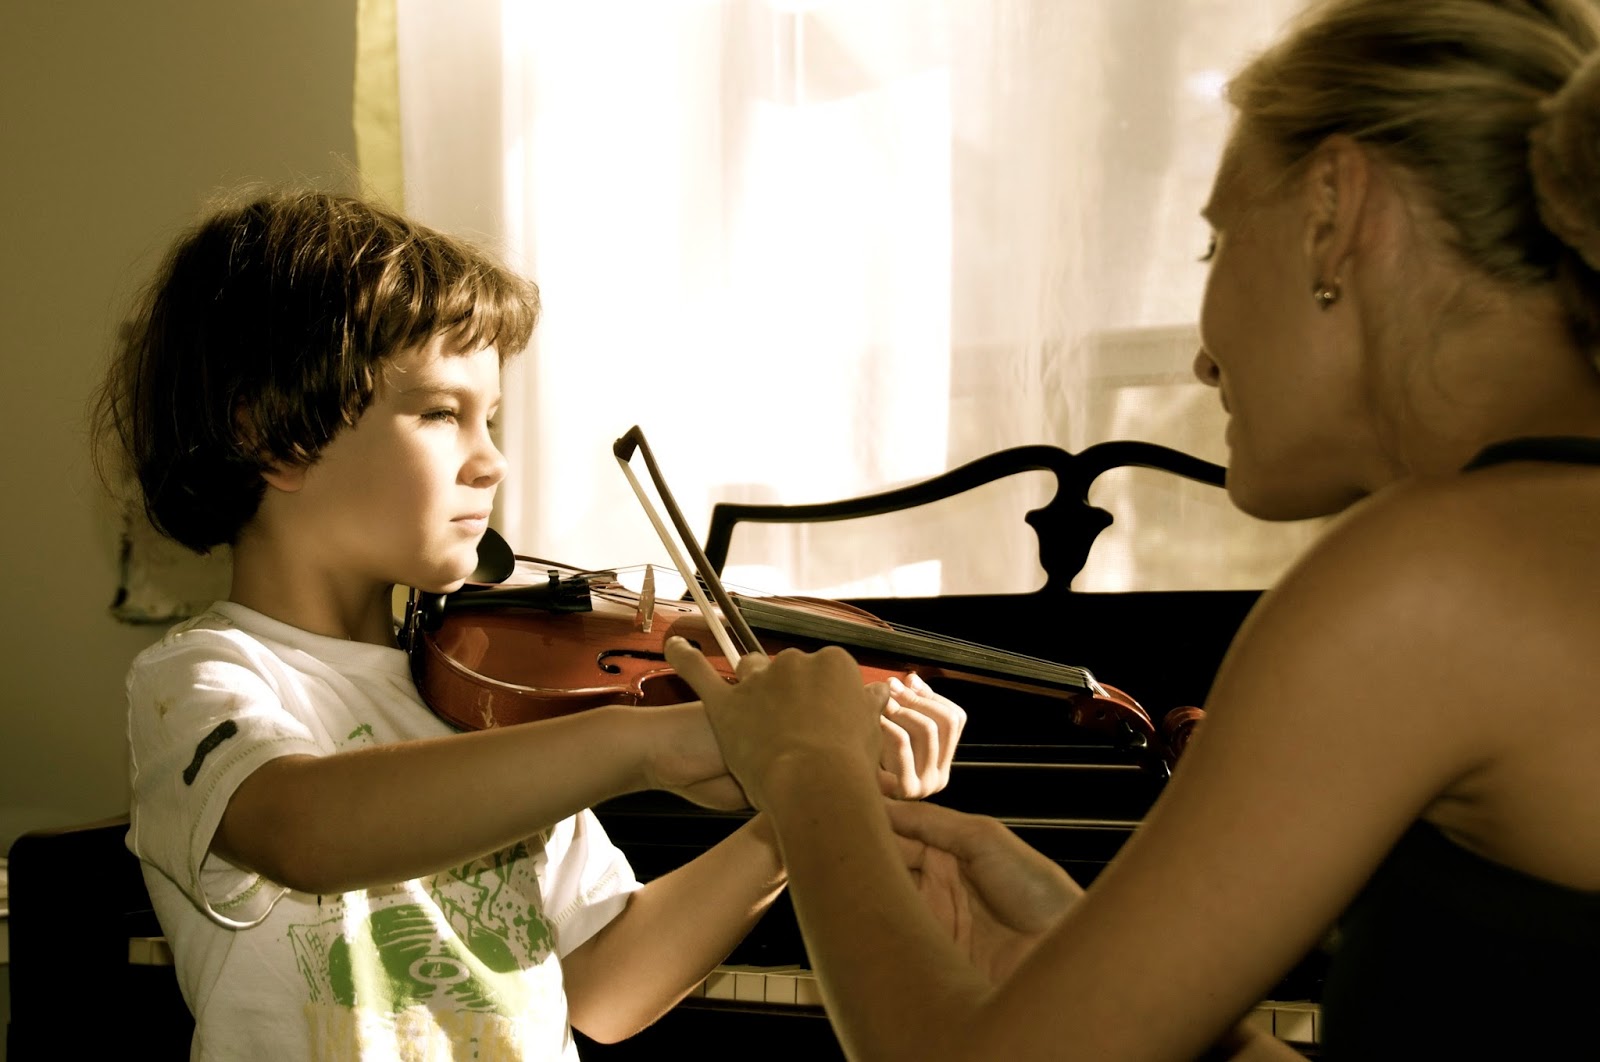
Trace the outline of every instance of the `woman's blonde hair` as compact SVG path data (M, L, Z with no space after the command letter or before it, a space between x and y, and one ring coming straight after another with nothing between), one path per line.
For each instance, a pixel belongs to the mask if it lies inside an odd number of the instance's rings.
M1454 246L1467 262L1500 281L1558 284L1576 339L1593 353L1600 343L1600 0L1326 0L1311 7L1290 35L1250 63L1228 86L1243 129L1280 152L1285 167L1293 167L1330 135L1343 134L1373 146L1420 182Z

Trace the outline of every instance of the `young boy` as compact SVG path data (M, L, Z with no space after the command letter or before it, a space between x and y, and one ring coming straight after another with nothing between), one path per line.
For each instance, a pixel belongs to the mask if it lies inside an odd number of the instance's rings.
M125 450L155 526L194 550L232 545L231 594L136 658L129 675L132 815L128 846L138 855L195 1021L194 1059L437 1058L576 1058L568 1023L601 1041L626 1037L664 1013L728 953L782 888L785 876L772 833L759 816L684 868L641 886L588 807L613 795L655 786L715 807L744 807L698 704L642 709L618 705L516 727L457 734L423 705L397 642L390 601L396 584L448 593L471 573L506 461L491 439L502 361L526 345L539 312L537 289L463 244L356 199L301 193L270 195L217 213L177 243L101 396L97 424ZM885 791L923 796L943 786L963 718L960 709L925 689L894 685L884 710Z

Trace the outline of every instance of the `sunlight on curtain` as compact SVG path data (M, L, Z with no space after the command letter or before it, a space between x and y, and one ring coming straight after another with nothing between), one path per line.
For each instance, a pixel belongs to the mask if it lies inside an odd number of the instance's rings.
M398 89L395 0L357 0L356 56L352 116L358 170L364 195L403 210L403 176Z
M1217 396L1190 378L1206 234L1197 217L1228 122L1218 91L1227 72L1280 25L1298 0L602 0L578 5L547 0L397 0L406 206L426 221L492 244L540 283L547 311L532 347L507 376L506 446L514 461L498 520L519 550L579 565L610 566L665 559L609 450L631 424L641 424L692 527L703 529L714 501L812 502L853 496L926 477L1005 446L1048 441L1074 450L1110 437L1152 440L1223 461ZM1036 546L1020 515L1049 496L1042 474L977 492L949 513L753 534L735 539L736 578L764 589L915 593L1026 590L1037 584ZM1093 500L1118 514L1078 584L1085 589L1265 585L1312 531L1244 519L1214 490L1119 473L1098 483Z

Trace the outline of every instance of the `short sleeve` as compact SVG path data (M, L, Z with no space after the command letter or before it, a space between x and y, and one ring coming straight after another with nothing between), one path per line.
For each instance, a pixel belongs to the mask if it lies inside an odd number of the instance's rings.
M556 825L545 845L546 865L540 875L542 906L555 932L557 953L565 957L584 943L626 907L630 894L641 886L624 854L612 843L594 812L587 810Z
M261 921L285 889L208 852L217 827L236 788L259 766L282 755L326 753L306 724L287 711L263 648L230 630L179 628L137 658L128 676L130 761L132 802L128 845L136 855L172 880L202 911L219 924L240 929Z

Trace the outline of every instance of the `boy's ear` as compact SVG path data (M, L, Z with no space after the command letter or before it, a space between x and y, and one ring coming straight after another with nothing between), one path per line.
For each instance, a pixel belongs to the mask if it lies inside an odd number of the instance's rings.
M269 486L287 493L297 492L303 487L307 470L307 466L294 466L270 465L261 475Z
M1305 235L1305 251L1315 284L1335 283L1348 275L1349 260L1354 252L1369 191L1372 161L1363 145L1348 136L1334 135L1326 139L1314 152L1308 166L1304 191L1308 208Z
M235 406L233 413L234 426L238 434L241 447L251 454L265 454L265 447L261 435L256 429L256 422L248 407L242 402ZM304 483L307 465L269 464L261 475L269 486L288 493L299 491Z

